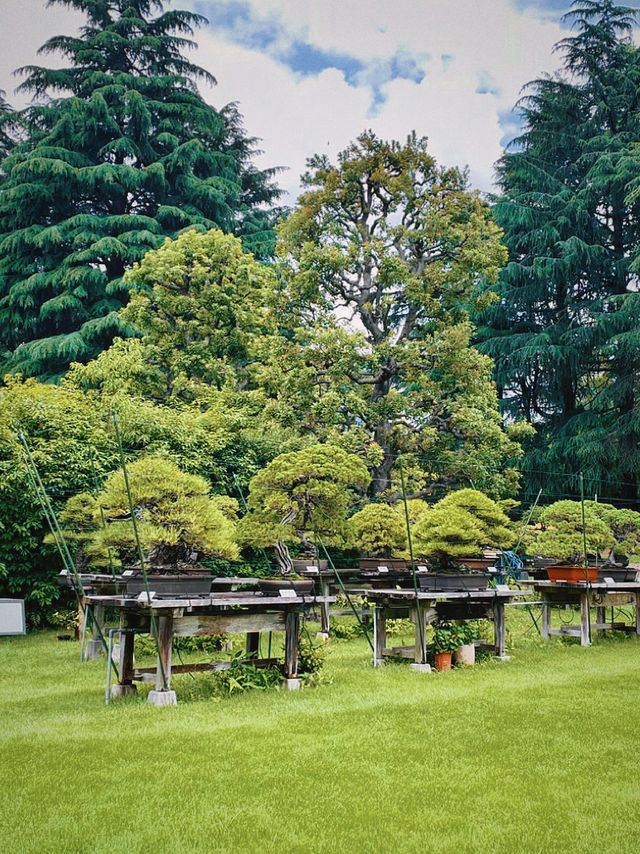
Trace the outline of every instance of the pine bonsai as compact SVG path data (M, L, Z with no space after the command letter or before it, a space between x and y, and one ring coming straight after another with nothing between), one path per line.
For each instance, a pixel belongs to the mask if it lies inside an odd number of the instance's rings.
M508 518L497 503L480 492L472 489L462 489L450 494L436 503L433 508L419 519L414 528L414 546L415 552L433 560L436 565L443 568L449 567L458 558L464 557L481 556L483 547L506 548L512 544L515 538Z
M537 529L533 547L536 553L542 556L551 557L570 564L583 564L585 559L585 536L587 555L599 555L601 551L614 546L614 538L608 523L598 516L590 506L584 506L584 524L580 501L561 500L543 509L538 520L541 527Z
M349 519L349 528L353 545L364 555L375 557L388 558L407 549L407 537L405 523L401 510L398 506L390 506L386 504L372 503L367 505Z
M51 0L83 11L88 19L79 37L57 36L47 41L40 52L62 55L68 62L64 68L27 67L20 70L26 76L21 88L37 99L24 113L24 138L0 164L4 178L0 200L0 335L3 369L50 377L64 371L71 361L87 361L111 342L114 336L132 332L117 312L128 301L123 272L164 239L192 226L202 230L217 227L242 237L248 248L268 256L272 250L271 213L265 208L279 195L271 182L273 171L259 171L251 164L255 142L244 134L239 114L233 104L217 111L204 101L195 87L198 79L215 82L209 73L185 59L182 51L193 46L188 37L205 19L189 11L163 11L159 0Z
M273 460L251 480L248 502L249 511L239 524L238 538L248 545L260 548L274 547L278 563L283 574L292 573L293 565L287 544L300 544L306 554L315 555L316 550L315 535L321 535L323 542L344 544L347 510L354 496L354 490L366 488L370 478L365 463L357 456L335 446L314 445L298 451L282 454Z
M143 457L128 466L128 475L137 524L145 559L154 565L194 564L205 557L238 558L239 550L235 540L235 517L237 502L225 496L210 496L208 483L204 478L183 472L175 463L161 457ZM96 527L92 541L92 550L109 549L122 563L138 561L135 540L123 474L118 469L108 477L96 499L96 516L101 506L106 523L104 527Z

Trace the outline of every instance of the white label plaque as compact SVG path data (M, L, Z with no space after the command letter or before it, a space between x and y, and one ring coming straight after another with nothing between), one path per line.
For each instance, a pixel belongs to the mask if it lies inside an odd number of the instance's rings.
M15 635L26 634L26 626L25 617L24 600L18 599L0 599L0 635Z

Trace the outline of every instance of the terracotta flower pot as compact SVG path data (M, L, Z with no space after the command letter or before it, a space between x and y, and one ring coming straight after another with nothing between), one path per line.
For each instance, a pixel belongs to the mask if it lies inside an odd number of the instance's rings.
M451 670L452 664L452 652L448 651L449 652L439 652L435 654L435 669L440 672L447 671Z

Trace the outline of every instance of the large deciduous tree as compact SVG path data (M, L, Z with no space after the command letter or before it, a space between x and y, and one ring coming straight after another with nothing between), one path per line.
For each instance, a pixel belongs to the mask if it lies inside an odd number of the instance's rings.
M499 483L492 473L520 450L503 431L489 361L468 345L471 333L467 307L479 299L484 305L491 297L477 295L484 286L494 283L506 254L487 205L467 185L466 175L458 169L439 167L427 151L426 140L412 135L405 144L381 141L371 132L365 132L340 155L337 167L322 155L311 158L304 180L306 188L294 212L280 228L281 252L291 270L291 291L311 315L324 311L334 318L316 330L305 364L346 425L359 425L382 450L382 458L373 471L372 493L392 491L398 453L408 453L423 461L413 468L412 488L422 489L429 480L463 481L476 477L484 487L499 493L514 484L508 473Z
M115 335L129 332L118 311L127 300L124 270L165 238L191 226L201 229L217 227L242 237L248 247L264 255L271 254L273 214L266 208L278 194L272 183L273 170L259 172L252 163L254 140L246 136L234 104L217 111L205 102L195 86L198 79L215 82L207 72L185 59L183 51L194 44L187 38L204 19L189 11L163 11L161 0L52 0L83 11L88 19L79 36L56 36L40 50L63 55L68 64L63 68L25 67L22 88L37 98L24 114L27 131L23 140L3 161L1 169L5 176L0 197L0 340L3 368L47 377L64 371L71 361L87 361L110 343Z
M639 395L640 357L638 274L638 248L640 236L640 159L640 123L637 98L640 91L640 53L630 39L636 10L605 0L578 0L565 18L576 31L557 45L565 58L561 74L532 82L519 105L525 128L497 164L502 193L493 211L504 232L511 257L498 283L500 301L487 310L480 333L481 349L495 358L497 379L506 411L532 420L538 426L538 439L525 460L528 487L532 495L542 486L559 493L576 488L567 477L582 468L592 491L633 501L637 497L640 427Z

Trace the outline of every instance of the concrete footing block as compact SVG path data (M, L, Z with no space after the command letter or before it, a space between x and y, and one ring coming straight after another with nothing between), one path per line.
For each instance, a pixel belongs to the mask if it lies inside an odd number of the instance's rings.
M177 700L175 691L171 690L153 690L149 692L148 698L148 702L156 706L173 706L177 705Z
M410 665L411 669L417 672L430 673L432 669L428 663L411 663Z
M318 631L316 634L316 639L318 640L327 641L329 638L329 632Z
M511 656L507 655L497 655L495 656L494 656L496 660L501 661L509 661Z
M132 684L117 684L111 686L111 697L113 698L129 696L135 695L137 692L137 687Z
M297 678L288 678L283 681L284 686L288 691L300 690L302 683L301 679Z
M103 651L103 646L101 641L96 639L90 639L87 643L86 647L85 656L86 660L94 660L100 658Z
M384 666L386 662L384 658L375 658L373 659L372 660L373 666L376 667Z

